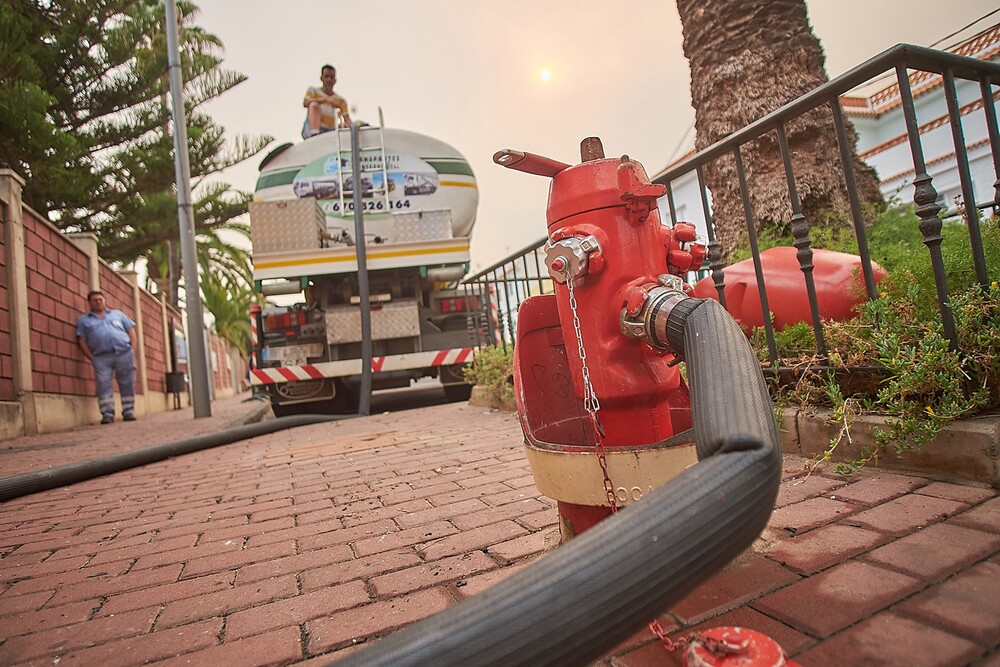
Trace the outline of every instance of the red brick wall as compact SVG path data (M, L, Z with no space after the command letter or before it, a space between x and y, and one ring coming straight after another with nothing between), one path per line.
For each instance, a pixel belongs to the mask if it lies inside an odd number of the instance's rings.
M140 293L140 306L142 313L142 336L144 343L145 358L148 380L148 387L151 392L166 392L165 375L170 369L166 349L166 333L164 329L162 308L159 300L151 294L143 290Z
M30 343L33 387L36 392L64 394L95 394L92 369L77 345L75 333L76 318L86 310L86 294L88 290L88 258L77 246L61 235L57 229L25 209L23 215L30 335Z
M10 333L11 329L9 317L8 301L9 297L6 281L6 249L4 241L4 235L0 232L0 401L10 401L14 399L12 348ZM4 209L6 205L0 204L0 209ZM0 210L0 214L6 211ZM8 218L4 214L4 219Z
M25 236L25 256L32 378L35 391L45 393L93 396L95 392L92 367L78 348L75 332L76 319L88 309L86 298L90 283L88 257L75 243L27 208L22 213ZM171 370L172 360L166 349L169 333L164 327L162 310L158 298L140 289L139 304L142 314L148 389L152 393L165 392L165 374ZM0 401L14 401L13 366L10 314L8 310L8 287L6 280L7 249L0 234ZM110 307L117 308L136 321L133 283L116 272L107 264L99 262L100 284ZM219 364L212 374L216 389L232 388L228 343L212 335L210 344ZM168 306L167 315L170 324L182 324L182 314ZM141 378L137 377L137 393L142 391Z

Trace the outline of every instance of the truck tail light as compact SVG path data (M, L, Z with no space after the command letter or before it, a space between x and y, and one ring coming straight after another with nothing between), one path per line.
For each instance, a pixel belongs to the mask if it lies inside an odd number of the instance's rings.
M305 311L294 311L289 313L283 313L268 315L265 320L266 328L270 330L285 329L296 327L306 324L307 318Z
M440 311L444 314L460 312L465 312L474 309L478 302L477 298L473 296L459 296L440 299L439 304Z

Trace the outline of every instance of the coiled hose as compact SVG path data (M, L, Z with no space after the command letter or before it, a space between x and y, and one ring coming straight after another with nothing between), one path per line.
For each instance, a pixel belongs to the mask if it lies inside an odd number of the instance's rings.
M766 526L777 496L781 474L780 442L771 402L756 356L738 325L716 301L683 298L671 308L663 335L675 351L682 351L688 370L698 463L667 484L480 595L415 624L337 662L337 666L472 665L583 665L600 658L721 568L750 545Z

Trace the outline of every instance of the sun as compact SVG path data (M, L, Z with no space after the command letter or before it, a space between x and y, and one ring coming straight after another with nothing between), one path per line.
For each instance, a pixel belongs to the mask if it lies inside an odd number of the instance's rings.
M539 78L543 81L548 82L552 77L552 73L550 69L545 68L541 70L539 74Z

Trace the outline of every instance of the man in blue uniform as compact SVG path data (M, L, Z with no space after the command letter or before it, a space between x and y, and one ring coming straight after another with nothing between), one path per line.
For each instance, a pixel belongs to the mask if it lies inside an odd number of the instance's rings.
M95 373L99 406L102 416L102 425L114 422L114 400L112 376L116 377L121 398L123 421L134 421L134 393L135 367L134 348L136 344L135 333L135 322L121 311L107 307L104 294L96 290L87 294L90 310L77 319L76 332L78 343L84 355L92 362Z

